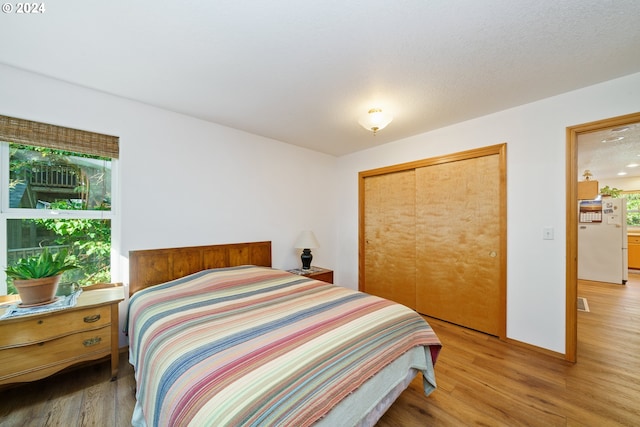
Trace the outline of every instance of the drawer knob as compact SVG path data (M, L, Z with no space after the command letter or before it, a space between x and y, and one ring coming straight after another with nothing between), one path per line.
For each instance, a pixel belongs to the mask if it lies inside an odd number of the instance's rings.
M87 339L83 341L83 345L86 347L89 347L100 343L101 341L101 337L95 337L93 338Z
M101 318L100 314L96 314L96 315L87 316L83 319L85 323L92 323L97 321Z

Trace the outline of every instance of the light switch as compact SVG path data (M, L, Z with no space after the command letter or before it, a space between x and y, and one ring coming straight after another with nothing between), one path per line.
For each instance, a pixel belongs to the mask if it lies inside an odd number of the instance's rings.
M553 227L543 227L543 239L546 240L553 240L554 238L554 231Z

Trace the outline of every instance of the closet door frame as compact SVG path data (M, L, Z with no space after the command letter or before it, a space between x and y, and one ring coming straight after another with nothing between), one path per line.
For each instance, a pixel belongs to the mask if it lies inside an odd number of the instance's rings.
M500 226L500 244L502 249L499 254L500 276L499 290L500 296L500 313L498 338L506 340L506 300L507 242L507 213L506 190L506 143L495 145L414 161L359 172L359 240L358 244L359 256L359 290L364 292L366 280L365 267L365 179L369 177L436 165L486 156L499 155L499 204Z

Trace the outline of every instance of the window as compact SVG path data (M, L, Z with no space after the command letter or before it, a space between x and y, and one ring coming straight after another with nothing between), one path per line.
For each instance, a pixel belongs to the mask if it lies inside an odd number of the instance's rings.
M111 281L111 238L114 218L113 209L113 192L118 153L118 138L114 137L2 116L0 116L0 193L1 197L0 226L7 232L1 234L0 241L0 264L2 268L2 279L0 283L0 294L16 292L12 284L7 282L4 273L4 266L9 265L21 258L38 255L46 246L54 253L65 248L80 267L64 273L62 281L83 284Z
M627 223L628 227L640 227L640 191L635 192L626 192L622 195L627 199Z

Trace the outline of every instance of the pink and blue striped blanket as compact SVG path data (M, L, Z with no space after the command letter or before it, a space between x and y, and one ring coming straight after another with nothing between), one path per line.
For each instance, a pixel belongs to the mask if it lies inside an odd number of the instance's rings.
M320 419L335 405L384 367L413 347L422 346L429 350L434 364L441 346L437 336L421 316L404 306L370 295L274 269L250 266L203 271L177 280L138 291L130 300L128 318L130 361L135 369L137 402L148 426L171 426L310 425ZM425 393L429 393L436 385L425 382Z

